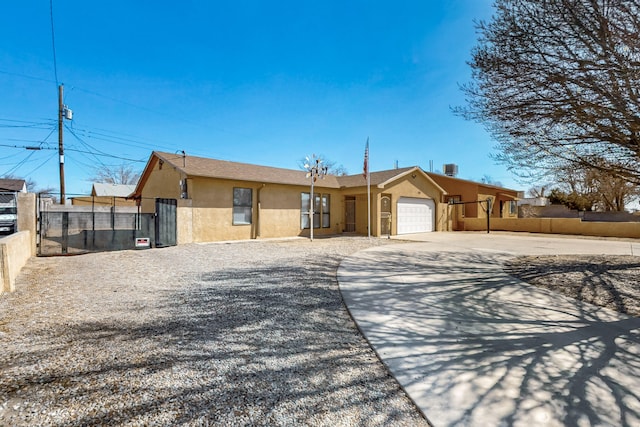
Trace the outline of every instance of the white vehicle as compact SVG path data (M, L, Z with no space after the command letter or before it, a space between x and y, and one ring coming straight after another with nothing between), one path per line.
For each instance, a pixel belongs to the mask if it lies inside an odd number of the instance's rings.
M15 193L2 193L0 196L0 234L13 234L17 229L17 207Z

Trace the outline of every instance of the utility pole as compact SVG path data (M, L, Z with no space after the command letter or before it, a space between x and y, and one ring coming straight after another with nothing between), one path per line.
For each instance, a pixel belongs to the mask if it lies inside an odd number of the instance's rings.
M65 196L66 198L65 189L64 164L63 132L64 107L63 102L63 85L60 83L58 92L59 98L58 107L59 105L58 118L58 131L59 153L59 163L60 185L60 204L63 205L65 204Z

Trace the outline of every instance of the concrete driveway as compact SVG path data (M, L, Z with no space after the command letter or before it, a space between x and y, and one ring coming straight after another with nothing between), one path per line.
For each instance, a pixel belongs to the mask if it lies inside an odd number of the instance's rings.
M543 236L472 233L431 233L407 237L420 242L378 247L359 252L341 262L338 278L344 300L362 332L392 373L434 426L587 426L591 425L640 426L640 320L577 301L522 283L501 271L504 260L517 255L586 254L640 255L640 242L580 239Z

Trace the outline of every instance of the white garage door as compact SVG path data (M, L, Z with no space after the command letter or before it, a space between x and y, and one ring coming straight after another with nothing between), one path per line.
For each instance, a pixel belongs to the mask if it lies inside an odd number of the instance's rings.
M434 231L435 217L435 202L431 199L424 199L401 197L397 203L397 234L403 234L427 232Z

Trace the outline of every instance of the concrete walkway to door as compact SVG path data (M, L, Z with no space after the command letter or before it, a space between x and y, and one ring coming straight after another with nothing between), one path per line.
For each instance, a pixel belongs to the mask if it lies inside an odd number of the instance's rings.
M430 233L403 237L421 241L415 243L377 247L359 252L343 261L338 272L338 280L346 304L361 330L391 372L434 426L535 426L640 425L640 318L633 318L525 284L505 274L501 268L505 260L515 255L590 254L640 255L640 242L561 238L546 236L473 233Z

